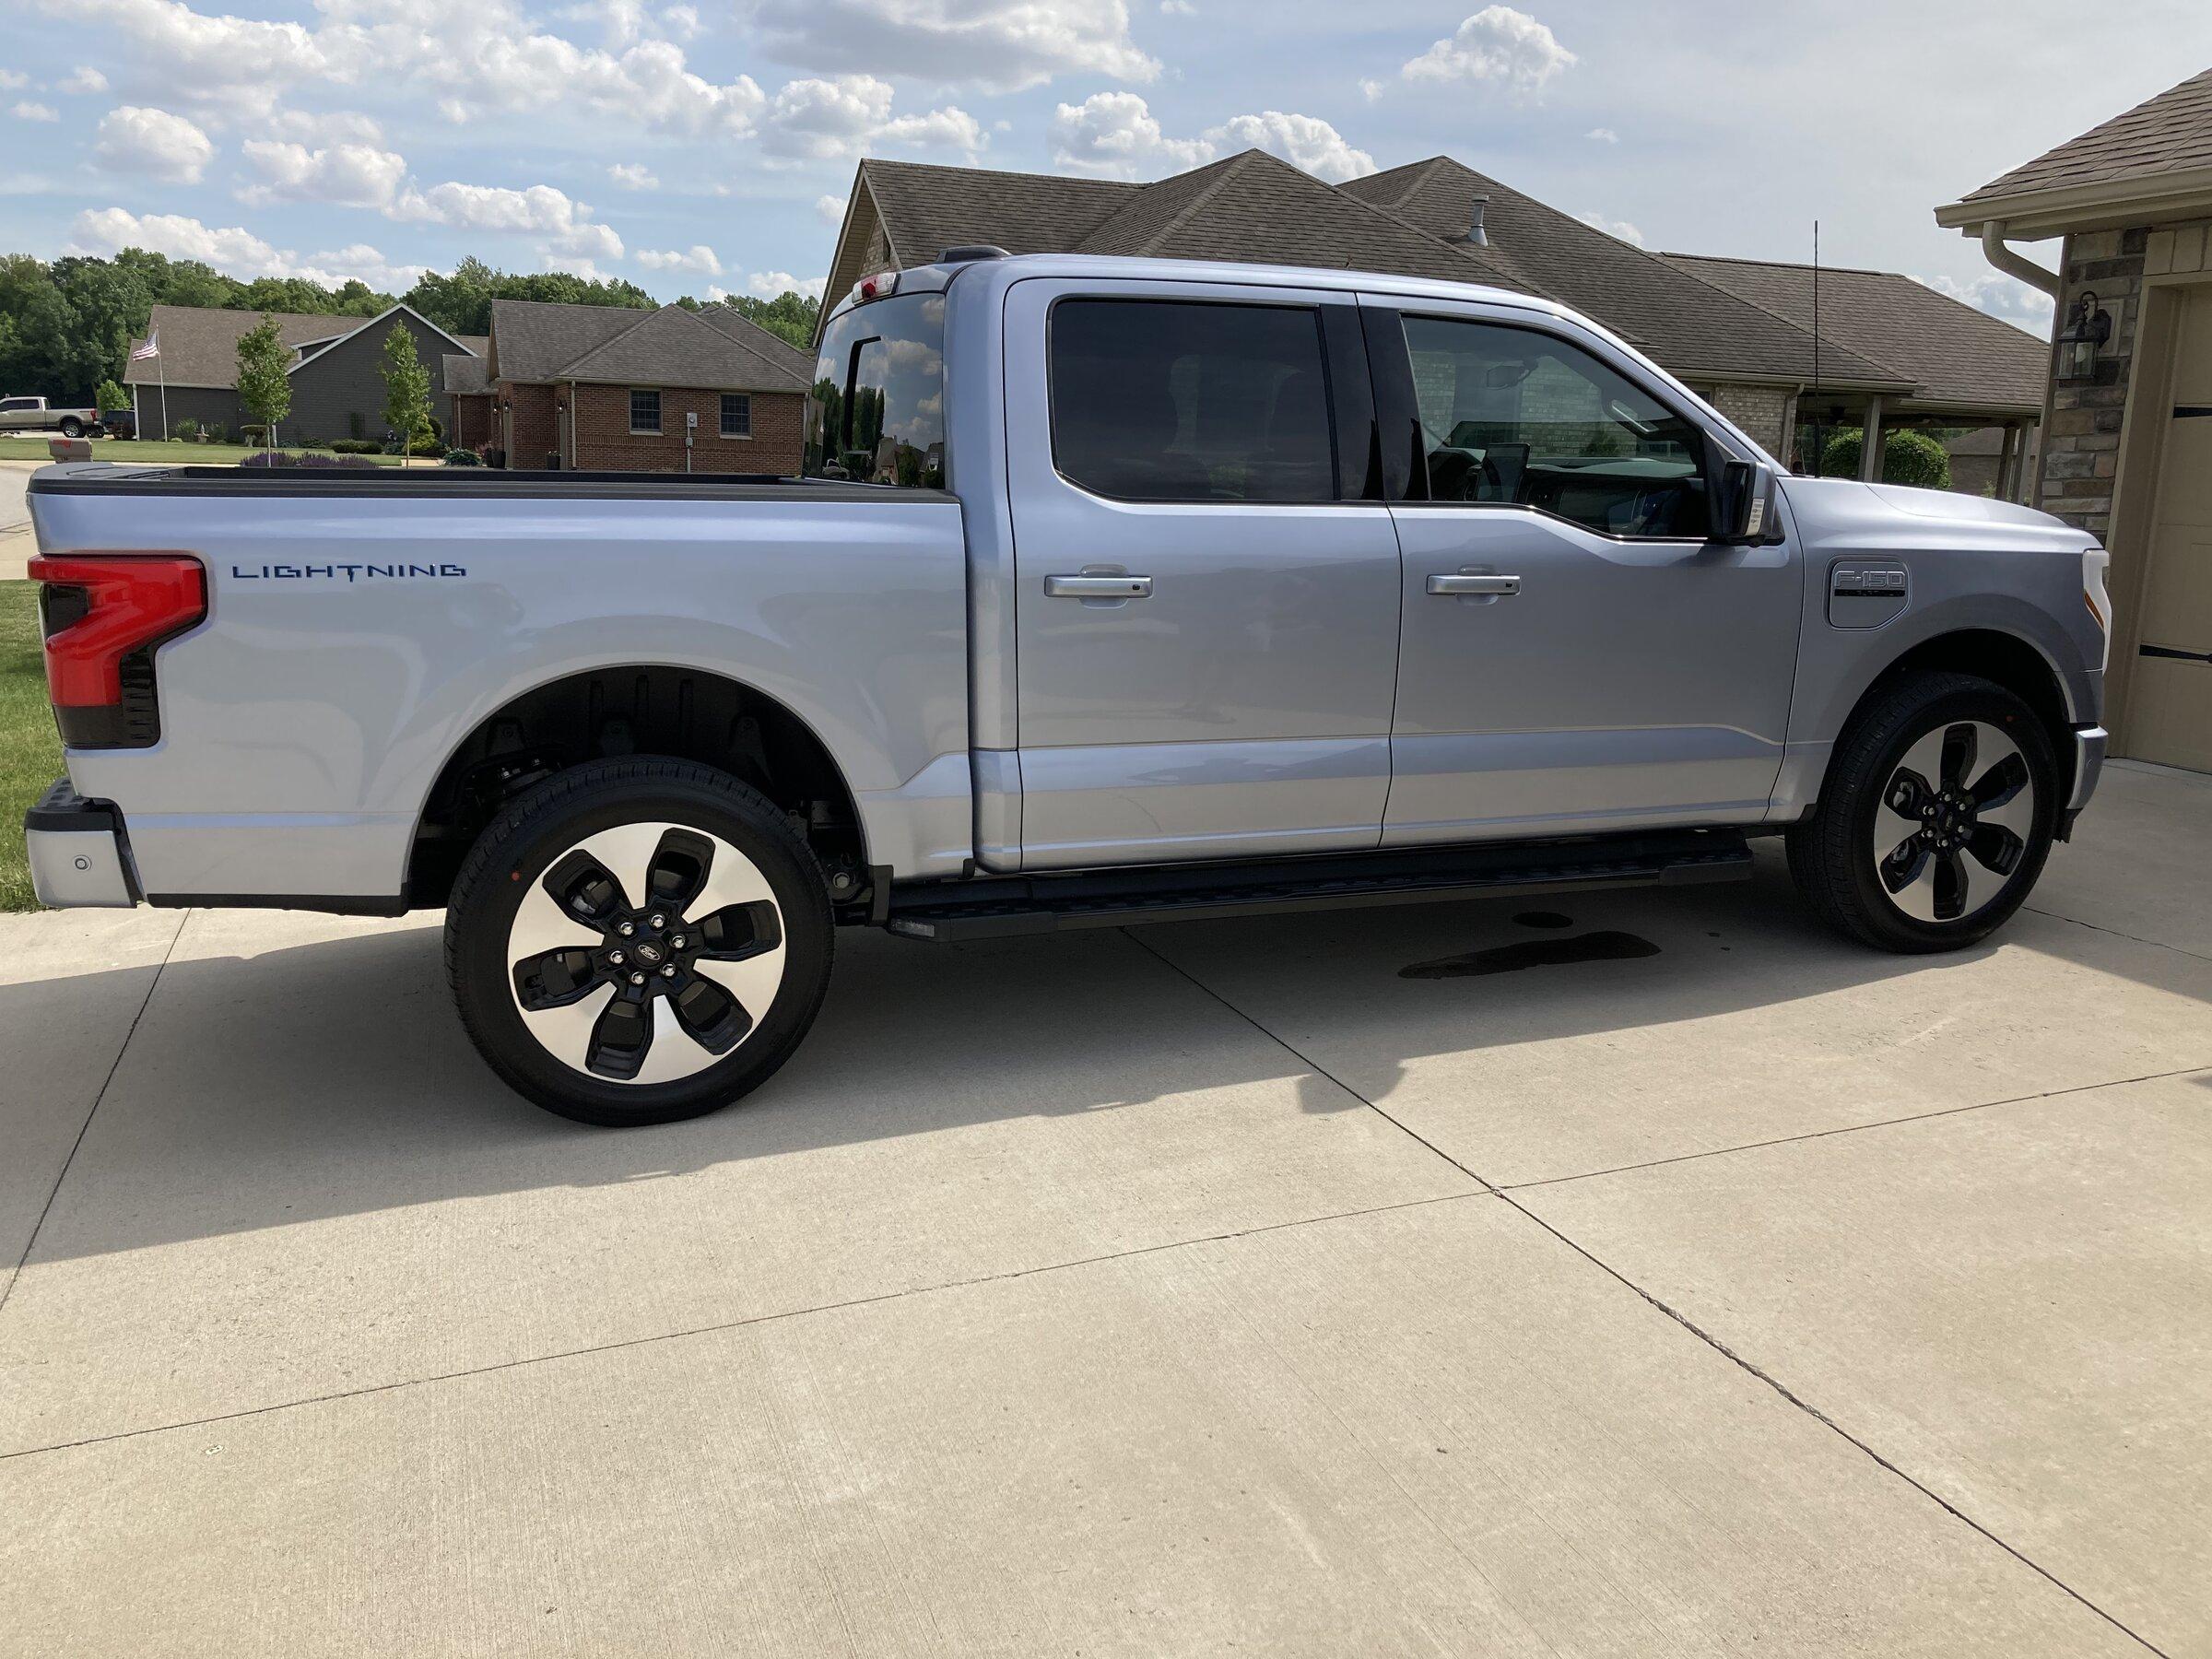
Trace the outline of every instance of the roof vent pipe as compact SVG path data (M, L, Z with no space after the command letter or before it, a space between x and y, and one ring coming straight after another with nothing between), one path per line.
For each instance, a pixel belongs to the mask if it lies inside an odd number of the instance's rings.
M1488 247L1488 241L1486 228L1486 212L1488 196L1478 193L1472 199L1467 229L1460 236L1453 239L1477 247Z
M2056 299L2060 296L2061 281L2057 274L2030 261L2008 246L2005 239L2006 226L2002 221L1986 221L1982 227L1982 246L1986 259L1995 268Z

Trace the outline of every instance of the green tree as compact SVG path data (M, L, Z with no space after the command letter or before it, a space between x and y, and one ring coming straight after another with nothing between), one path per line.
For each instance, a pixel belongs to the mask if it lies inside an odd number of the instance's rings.
M386 388L385 418L401 438L402 465L406 465L415 441L429 427L430 375L421 363L414 337L404 323L395 323L384 340L382 373Z
M112 379L101 382L96 395L96 405L102 414L130 409L134 406L130 392Z
M292 354L283 341L274 317L265 314L262 322L241 337L237 347L238 373L235 386L246 413L265 429L265 441L274 447L276 424L288 414L291 386L288 372Z
M810 349L819 307L818 301L789 289L772 300L746 296L732 296L725 303L749 320L801 349Z
M1948 453L1936 438L1918 430L1896 428L1884 434L1882 482L1942 489L1950 488L1952 478ZM1833 432L1823 450L1819 468L1821 476L1856 478L1860 475L1864 440L1862 429L1849 428Z

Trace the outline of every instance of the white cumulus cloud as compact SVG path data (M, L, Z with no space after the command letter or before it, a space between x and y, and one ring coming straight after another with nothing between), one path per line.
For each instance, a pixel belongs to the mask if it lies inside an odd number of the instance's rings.
M818 218L825 223L831 225L841 225L847 206L846 198L825 194L816 198L815 210Z
M18 119L28 121L51 123L59 121L59 112L50 105L29 100L20 100L11 105L10 113Z
M1585 134L1585 137L1589 140L1616 145L1620 141L1618 133L1607 127L1599 126L1592 129Z
M343 143L314 149L296 142L249 139L241 147L242 157L258 179L239 191L240 199L254 206L289 200L388 210L396 199L406 175L406 163L401 156L368 144Z
M908 76L935 84L1006 92L1038 86L1065 74L1089 74L1140 83L1157 78L1161 65L1132 41L1125 0L817 0L806 6L771 5L751 0L751 21L777 59L818 68Z
M192 121L159 109L124 104L109 112L99 124L92 157L96 164L106 171L168 182L198 182L214 154L214 146Z
M800 278L788 272L777 270L752 273L747 278L747 286L754 295L772 299L787 291L795 291L806 297L818 300L823 296L827 279L820 277Z
M1517 92L1536 92L1577 61L1575 54L1560 44L1549 28L1529 14L1508 6L1491 5L1465 18L1452 36L1435 41L1425 53L1403 65L1400 74L1407 82L1487 82L1503 85Z
M65 93L83 95L102 93L108 90L109 83L106 76L97 68L87 65L78 65L57 84L57 89Z
M2054 304L2052 297L2003 273L1989 270L1963 282L1945 276L1914 278L1938 292L2022 328L2044 340L2051 337Z
M1126 91L1093 94L1080 105L1058 104L1047 133L1054 159L1063 167L1108 176L1150 178L1187 169L1246 148L1263 148L1332 183L1377 171L1372 156L1350 145L1333 125L1316 117L1272 111L1236 116L1189 139L1168 136L1142 97Z
M1611 219L1600 214L1593 212L1578 215L1580 221L1608 235L1640 248L1646 246L1644 235L1636 226L1626 221Z
M549 260L593 261L621 258L624 244L613 228L590 218L591 209L553 186L539 184L523 190L449 182L422 190L409 183L386 211L396 219L437 224L458 229L530 235L542 239L542 250Z
M195 218L175 215L135 215L118 206L79 213L69 252L110 255L130 246L164 253L173 258L202 261L227 274L246 279L263 276L299 276L334 287L356 278L386 292L410 288L427 267L390 263L377 249L362 244L305 256L278 248L241 227L209 227Z
M647 192L657 190L661 184L658 177L649 169L641 164L614 164L606 169L609 177L618 186L629 191Z
M634 256L635 262L643 269L689 272L706 276L721 276L723 265L712 249L704 245L696 244L687 250L641 250Z
M895 117L891 112L895 91L889 83L872 75L858 74L828 79L809 77L788 82L771 100L761 119L764 144L771 153L794 159L820 160L852 158L886 144L975 153L989 142L978 121L954 106Z

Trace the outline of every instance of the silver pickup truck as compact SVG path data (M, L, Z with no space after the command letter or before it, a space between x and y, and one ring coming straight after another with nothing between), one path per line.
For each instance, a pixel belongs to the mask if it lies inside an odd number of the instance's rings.
M1617 336L1560 308L1510 292L1354 273L953 251L940 264L867 277L824 329L800 478L55 465L31 478L51 685L70 774L27 820L37 890L50 905L284 906L385 914L440 905L460 1018L497 1074L544 1107L594 1124L648 1124L708 1112L756 1088L794 1053L823 998L839 924L934 941L1276 910L1745 877L1751 836L1782 835L1805 900L1846 935L1892 951L1939 951L1981 938L2014 912L2098 781L2106 556L2087 535L2023 507L1948 494L1790 476L1727 419Z

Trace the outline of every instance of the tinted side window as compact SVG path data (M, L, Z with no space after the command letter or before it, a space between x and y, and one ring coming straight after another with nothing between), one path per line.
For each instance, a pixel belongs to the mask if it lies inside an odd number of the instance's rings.
M1051 418L1054 464L1067 479L1105 496L1139 500L1310 502L1335 499L1334 461L1319 317L1313 308L1072 298L1054 306L1050 325Z
M809 476L880 484L943 488L947 479L943 347L945 300L940 292L895 297L853 307L834 319L824 333L809 403L804 470Z
M1433 500L1494 502L1535 506L1610 535L1689 538L1709 534L1700 430L1597 359L1568 342L1536 332L1480 323L1408 316L1403 321Z

